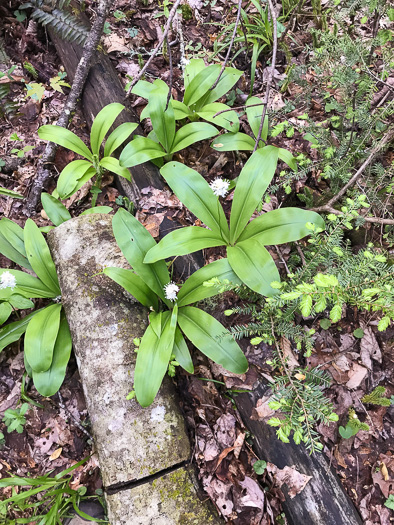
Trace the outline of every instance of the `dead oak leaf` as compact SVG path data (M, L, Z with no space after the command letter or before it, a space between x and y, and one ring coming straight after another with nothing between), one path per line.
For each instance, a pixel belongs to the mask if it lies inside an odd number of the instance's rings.
M304 489L306 485L312 477L301 473L293 467L286 466L282 469L280 469L275 465L271 463L267 463L267 471L273 475L276 486L281 488L283 484L286 484L288 488L288 494L290 498L294 498L298 494Z
M378 361L380 364L382 361L382 354L379 345L373 332L371 327L362 321L361 320L360 325L364 332L364 336L360 339L360 353L361 359L363 363L368 369L372 370L372 359Z
M346 382L346 386L350 389L358 388L363 380L366 376L368 372L367 368L364 367L356 363L353 363L352 366L351 370L349 372L349 379L347 383Z

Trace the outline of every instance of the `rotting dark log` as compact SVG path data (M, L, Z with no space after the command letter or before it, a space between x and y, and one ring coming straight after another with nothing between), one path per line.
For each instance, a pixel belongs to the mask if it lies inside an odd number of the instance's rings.
M251 393L244 393L236 396L236 405L248 430L254 435L253 447L260 459L273 463L280 468L287 466L293 466L302 473L312 477L301 492L292 499L289 498L285 486L282 489L286 498L283 505L289 525L362 525L362 520L350 499L347 495L339 479L322 454L309 455L302 445L295 445L293 441L287 444L278 440L274 429L265 422L251 419L252 411L258 400L270 394L270 386L261 382Z
M62 301L70 328L100 464L103 481L107 494L110 521L112 525L182 525L206 524L219 525L221 521L208 503L203 504L197 496L193 471L188 465L191 452L184 421L173 385L167 377L151 407L142 408L135 399L127 401L126 396L132 388L135 362L133 339L142 337L147 324L148 311L118 285L101 273L104 267L130 268L117 246L112 230L112 216L93 214L71 219L49 233L48 241L58 274L62 295Z

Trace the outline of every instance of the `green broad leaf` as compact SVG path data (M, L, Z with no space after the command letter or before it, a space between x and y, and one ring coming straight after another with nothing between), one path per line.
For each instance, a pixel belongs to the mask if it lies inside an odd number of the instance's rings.
M228 241L229 235L228 223L222 207L209 185L201 175L196 171L178 162L170 161L159 171L175 194L184 205L205 224L214 231L222 234L224 239Z
M154 89L155 85L151 83L143 80L139 80L136 85L132 88L131 93L135 95L140 96L144 98L149 98L150 92Z
M211 147L218 151L253 151L255 143L255 140L247 134L240 132L235 133L226 133L218 137L212 142Z
M155 333L150 323L142 339L138 350L134 376L134 385L137 399L141 406L146 407L152 404L160 387L167 370L174 344L176 321L173 327L170 318L172 317L171 312L165 312L159 314L153 313L149 315L150 320L156 316L163 316L162 329L159 336Z
M218 134L218 130L210 124L201 122L193 122L183 126L179 129L175 135L174 141L171 147L171 154L186 148L192 144L212 137Z
M194 367L190 353L184 338L181 331L177 326L175 333L175 337L174 344L172 352L175 356L175 360L178 362L181 367L191 374L195 373L194 372Z
M109 157L135 130L138 126L138 123L125 122L119 126L110 134L105 143L104 152L104 157Z
M34 271L40 280L52 291L58 295L61 295L59 283L54 263L51 256L49 249L45 240L34 221L29 218L26 222L24 230L24 235L26 251L28 259Z
M26 332L24 346L25 355L28 362L34 372L43 372L49 369L52 363L54 347L59 329L61 308L62 304L54 304L43 309L33 317L27 327Z
M7 321L12 312L12 307L10 303L8 302L1 302L0 305L0 325L1 325Z
M277 294L279 291L271 287L271 282L280 281L279 273L275 264L269 253L261 242L255 237L236 244L234 247L230 246L227 247L227 253L229 262L232 268L245 285L264 296L271 297Z
M332 324L330 320L326 318L325 318L321 320L320 321L320 327L324 330L328 330L331 326Z
M276 169L278 157L278 148L271 146L267 146L255 151L246 163L239 176L234 194L230 220L230 243L235 243L242 233L257 206L261 201L262 197L273 177Z
M198 102L201 98L205 96L217 78L220 72L221 67L218 63L204 68L192 79L185 89L184 97L183 101L185 105L190 106ZM212 102L217 99L215 98Z
M155 87L151 92L149 98L149 114L152 124L153 129L161 144L167 153L171 151L175 135L175 128L176 126L174 112L171 102L168 105L167 110L166 108L169 89L166 83L159 79L158 79L153 82Z
M79 137L67 129L56 125L45 125L40 127L37 132L40 139L53 142L65 148L69 149L91 161L93 160L92 152L87 147Z
M103 141L105 136L116 119L121 112L124 108L123 104L117 103L112 103L105 106L96 116L91 127L91 132L90 137L91 147L93 154L99 155L101 145Z
M224 110L230 110L231 108L225 104L216 102L214 103L208 104L202 107L197 113L201 118L221 127L227 130L232 133L238 132L239 128L239 121L237 113L233 110L222 114L217 116L213 116L217 113Z
M95 206L97 207L90 208L81 213L80 215L85 215L102 213L103 214L107 214L112 212L113 210L113 208L109 206Z
M246 112L248 120L255 138L257 138L261 121L262 114L264 109L264 106L261 99L257 97L250 97L246 103ZM265 141L267 140L268 132L268 116L266 116L264 122L261 138ZM255 106L255 104L260 104L259 106Z
M287 164L292 170L296 171L297 167L296 159L294 157L291 152L283 148L278 148L278 158Z
M166 265L164 261L159 261L154 264L146 264L143 262L146 255L150 249L156 246L156 242L150 234L138 220L124 209L119 209L115 215L112 222L113 230L116 241L126 259L138 275L150 289L154 291L167 305L172 304L165 299L163 287L171 281L170 276Z
M268 212L258 217L250 222L239 237L238 241L241 242L247 239L257 238L262 245L277 245L295 241L311 234L311 230L306 227L307 222L314 224L320 228L325 229L325 223L321 216L314 212L296 208L279 208L279 209Z
M4 269L0 269L0 276L3 271L11 273L16 279L17 286L13 291L13 293L18 293L24 296L31 298L52 298L57 296L60 294L60 290L53 290L48 288L41 280L26 273L21 271L16 270Z
M131 176L130 171L126 168L121 166L118 160L118 159L111 157L105 157L100 161L100 165L109 171L127 179L127 180L131 181Z
M243 72L231 67L226 67L217 85L214 89L209 90L205 97L201 100L198 101L198 105L203 104L204 106L212 103L219 99L229 91L237 82L243 74Z
M55 226L51 225L53 226L48 225L50 226L39 227L40 232L43 233L48 233L52 230L55 229Z
M213 262L194 272L186 281L182 286L178 294L178 298L177 303L179 307L200 301L204 299L219 294L218 290L214 287L203 286L204 282L216 277L222 282L226 279L232 283L238 284L242 284L242 283L231 267L227 259L223 258Z
M355 432L353 428L347 425L346 427L340 426L338 430L339 430L339 433L343 439L349 439L358 432L357 431Z
M126 145L121 154L119 160L120 166L128 167L132 167L157 158L164 157L166 153L161 146L149 138L137 136L131 142Z
M13 307L17 309L29 309L34 307L34 303L29 299L26 298L21 295L17 294L12 294L9 299L8 301L12 306Z
M24 196L17 192L12 190L10 190L0 186L0 195L4 195L5 196L14 198L23 199L24 197Z
M353 336L357 338L362 339L364 337L365 333L363 329L362 328L358 328L353 331Z
M191 226L178 229L173 231L168 234L156 245L149 250L144 260L145 264L151 264L166 258L173 256L180 256L195 252L210 247L214 247L224 245L225 243L219 234L198 226Z
M184 73L184 84L185 90L193 79L197 76L198 73L206 68L205 63L203 59L191 59L189 63L185 68Z
M32 270L31 266L27 258L24 242L24 238L23 229L18 225L12 221L6 218L2 218L0 221L0 253L20 266L30 270Z
M72 341L68 323L64 315L61 318L58 332L53 350L53 355L50 367L45 372L37 372L33 370L32 376L35 387L40 394L45 397L49 397L55 394L60 389L65 377L67 365L70 358L72 346Z
M158 311L158 300L156 295L144 282L141 278L130 270L120 268L110 267L104 269L103 273L125 289L128 292L138 301L148 308L153 307L154 310Z
M175 120L181 120L189 117L193 114L192 113L186 105L182 102L176 100L172 100L172 104L174 112Z
M257 475L262 475L265 471L267 467L267 462L263 460L258 460L253 464L253 468Z
M75 189L78 185L78 181L82 179L86 175L84 174L91 173L90 178L94 176L96 172L91 163L87 161L83 160L74 160L65 167L60 174L57 184L57 188L56 188L60 198L63 200L76 191Z
M41 193L41 200L44 210L51 221L55 226L58 226L67 220L71 219L71 215L67 209L59 200L55 198L51 195L46 193Z
M178 315L178 322L182 331L191 342L206 356L222 366L227 370L233 373L242 374L246 372L248 368L248 363L241 349L228 331L214 318L202 310L194 307L187 306L180 309Z

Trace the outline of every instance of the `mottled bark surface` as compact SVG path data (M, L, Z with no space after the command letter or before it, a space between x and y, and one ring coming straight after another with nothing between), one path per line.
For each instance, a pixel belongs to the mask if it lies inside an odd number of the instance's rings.
M119 525L218 525L224 522L212 513L209 506L200 502L196 497L196 480L191 469L183 467L165 475L146 484L122 491L107 497L112 512L116 513L124 509L123 521L119 521ZM108 519L113 523L111 512Z

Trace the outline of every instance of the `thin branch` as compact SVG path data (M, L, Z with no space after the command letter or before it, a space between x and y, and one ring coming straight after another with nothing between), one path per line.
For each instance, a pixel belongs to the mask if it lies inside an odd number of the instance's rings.
M275 9L273 5L272 0L267 0L269 7L272 22L273 26L273 48L271 65L267 81L266 91L265 98L263 104L264 106L261 118L259 129L254 148L253 153L256 151L258 146L261 139L262 132L266 115L269 97L270 90L274 74L276 62L277 48L277 26Z
M216 80L211 88L211 90L215 88L219 82L227 64L232 48L236 35L236 34L240 19L242 3L242 0L238 0L238 4L237 17L235 23L233 34L227 52L225 59L223 63L219 74Z
M166 40L168 53L169 59L170 72L169 87L169 92L168 92L166 104L165 111L167 111L170 100L171 99L173 82L173 66L172 55L172 51L169 45L168 35L166 38Z
M367 167L372 161L382 148L394 138L394 128L385 134L381 140L372 150L368 157L357 171L353 176L337 194L332 198L323 206L312 208L312 211L321 212L329 212L333 213L332 208L333 204L337 202L346 192L359 178ZM380 222L384 219L376 220L367 222ZM386 224L393 224L390 222ZM367 220L369 218L364 218Z
M135 78L134 78L129 87L127 95L129 95L132 89L135 85L142 77L150 65L152 61L162 47L171 27L172 21L175 15L181 0L176 0L170 12L163 34L160 39L158 44L143 67Z
M370 217L362 216L363 215L359 216L364 219L367 222L371 223L375 223L385 225L394 225L394 219L388 219L376 217ZM329 213L331 213L337 215L342 215L342 212L332 207L326 205L326 206L320 208L324 208L325 209L316 208L312 208L308 211L323 211Z
M65 105L57 122L57 126L67 128L71 117L76 107L77 101L81 94L91 66L93 55L99 43L111 2L110 0L101 0L98 6L96 19L93 24L88 38L84 47L82 55L76 70L72 86ZM28 216L33 214L39 201L42 190L51 175L48 165L53 163L55 156L57 145L49 141L42 157L38 164L37 175L29 192L26 207L26 212Z

